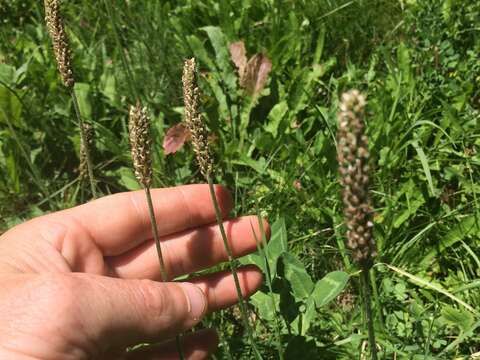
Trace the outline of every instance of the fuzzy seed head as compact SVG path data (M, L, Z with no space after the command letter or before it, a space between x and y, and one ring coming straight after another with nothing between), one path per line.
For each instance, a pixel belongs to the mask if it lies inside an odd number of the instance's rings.
M372 212L368 196L369 176L368 159L369 161L368 140L364 132L364 118L365 98L356 89L343 94L338 115L339 123L337 138L338 143L337 156L339 165L340 179L343 189L342 195L344 206L344 212L347 228L347 245L352 251L354 259L363 267L371 268L373 258L376 254L376 248L372 233L373 224L372 219Z
M67 88L71 88L75 83L71 61L71 52L69 46L68 38L65 30L62 17L60 11L59 0L44 0L45 12L45 19L48 31L52 40L54 54L57 64L58 69L64 84Z
M92 154L92 150L94 146L94 129L91 124L87 122L83 122L83 128L82 135L80 139L80 160L79 171L81 179L86 179L88 176L88 170L87 149L90 155Z
M143 187L148 188L150 187L152 181L151 150L150 121L146 109L141 107L139 101L136 106L131 106L129 116L129 137L131 148L132 159L136 178Z
M184 66L182 79L185 110L185 123L191 135L191 140L199 167L202 174L205 178L209 177L213 170L213 163L208 141L208 132L206 127L199 112L199 90L196 79L196 63L194 58L185 61Z

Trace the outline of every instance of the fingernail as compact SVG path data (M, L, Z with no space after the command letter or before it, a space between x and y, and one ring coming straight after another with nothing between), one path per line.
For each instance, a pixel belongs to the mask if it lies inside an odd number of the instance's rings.
M204 314L206 310L207 303L206 302L206 297L203 291L197 286L190 283L179 283L183 290L187 299L189 308L188 310L192 317L196 320L200 319Z

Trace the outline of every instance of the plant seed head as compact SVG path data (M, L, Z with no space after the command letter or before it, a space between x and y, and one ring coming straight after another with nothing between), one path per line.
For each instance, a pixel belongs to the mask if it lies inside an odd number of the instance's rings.
M364 118L365 98L356 89L343 94L338 116L339 120L339 125L337 134L338 142L337 157L339 165L340 180L343 188L342 196L345 209L344 214L347 225L347 246L352 250L354 259L363 267L370 268L376 255L376 249L372 234L372 212L369 201L368 194L369 178L368 173L369 169L368 164L369 153L368 148L368 140L364 132Z
M129 116L129 137L131 148L132 159L136 178L143 187L150 188L152 180L151 151L150 122L146 108L142 108L140 103L138 101L135 106L131 106Z
M79 171L81 179L86 179L88 176L88 169L87 152L87 148L89 152L92 155L92 150L94 146L94 129L89 122L83 122L83 133L86 137L80 136L80 160Z
M67 88L71 88L75 83L71 61L71 52L69 46L68 38L65 30L62 17L60 11L59 0L44 0L45 12L45 19L48 31L52 40L54 54L57 64L58 69L64 84Z
M213 170L213 163L208 140L208 132L201 115L199 111L199 90L196 79L196 65L195 58L185 60L182 79L185 110L185 123L191 135L191 139L198 165L203 176L207 179L211 174Z

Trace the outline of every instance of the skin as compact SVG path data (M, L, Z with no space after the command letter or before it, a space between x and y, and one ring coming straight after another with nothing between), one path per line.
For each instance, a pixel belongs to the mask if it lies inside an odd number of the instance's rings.
M188 331L210 312L225 308L236 303L237 297L232 276L228 271L190 278L188 282L173 282L161 283L157 255L152 237L145 194L140 191L108 196L80 206L33 219L11 229L0 237L0 359L26 360L89 359L178 359L173 338L179 333ZM152 194L165 263L170 279L214 266L227 260L207 185L189 185L179 187L153 190ZM257 250L253 230L260 237L259 223L254 215L225 220L224 224L235 256L241 256ZM186 359L204 359L216 349L218 341L215 330L189 332L182 338ZM238 270L243 295L251 296L262 283L262 274L256 267L246 266ZM217 186L216 193L225 219L232 208L232 198L224 188ZM141 343L156 343L150 346L126 353L126 347Z

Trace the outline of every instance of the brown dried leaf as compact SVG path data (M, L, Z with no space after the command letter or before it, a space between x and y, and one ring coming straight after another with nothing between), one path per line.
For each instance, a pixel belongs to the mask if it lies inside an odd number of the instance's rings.
M247 61L245 45L243 41L242 40L237 42L236 42L229 45L229 49L231 57L231 59L236 66L240 77L241 79L244 75L245 69L247 65Z
M266 84L269 74L271 70L272 64L270 60L266 55L262 54L257 54L251 57L246 66L244 76L240 78L240 86L244 88L248 94L252 96L256 96L262 91Z
M185 142L190 140L190 133L183 123L179 123L168 129L164 138L163 144L163 148L166 155L175 153L182 148Z

